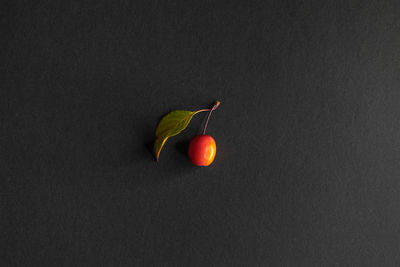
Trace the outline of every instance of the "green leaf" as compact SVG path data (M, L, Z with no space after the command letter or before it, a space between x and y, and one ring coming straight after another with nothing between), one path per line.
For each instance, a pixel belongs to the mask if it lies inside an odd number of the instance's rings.
M177 110L171 112L162 118L159 123L156 130L156 139L154 145L154 149L156 156L157 160L159 159L159 155L161 150L168 138L174 136L178 134L185 129L191 120L194 115L202 110L191 112L193 111Z

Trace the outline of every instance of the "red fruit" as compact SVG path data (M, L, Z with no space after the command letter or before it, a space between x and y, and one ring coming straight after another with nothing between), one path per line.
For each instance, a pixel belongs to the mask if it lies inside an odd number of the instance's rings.
M198 135L194 137L191 141L189 145L188 152L189 157L193 164L199 166L206 166L210 165L213 161L215 157L216 151L216 142L211 136L202 134L204 135Z

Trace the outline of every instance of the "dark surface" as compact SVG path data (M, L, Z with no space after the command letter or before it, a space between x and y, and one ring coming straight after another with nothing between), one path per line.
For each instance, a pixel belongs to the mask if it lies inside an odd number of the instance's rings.
M96 1L83 3L76 1L34 1L2 3L0 9L0 132L0 215L0 266L400 266L400 9L383 1L289 1L261 1L257 3L162 1ZM161 116L174 109L197 109L210 107L216 99L223 102L211 119L208 132L216 139L218 152L213 165L207 168L198 168L191 165L185 153L188 140L201 129L206 114L197 115L182 135L169 139L157 164L151 152L156 124Z

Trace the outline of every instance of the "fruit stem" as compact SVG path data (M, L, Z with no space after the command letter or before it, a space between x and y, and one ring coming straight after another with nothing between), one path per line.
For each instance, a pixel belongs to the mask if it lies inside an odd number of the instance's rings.
M203 129L203 135L205 135L208 123L211 115L213 111L217 109L220 104L220 101L217 101L211 109L209 109L209 114L208 114L206 122Z

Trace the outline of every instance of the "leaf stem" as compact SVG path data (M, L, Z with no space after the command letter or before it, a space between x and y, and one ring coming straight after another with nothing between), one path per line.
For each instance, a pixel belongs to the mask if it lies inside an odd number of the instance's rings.
M213 111L217 109L220 104L220 101L217 101L211 109L208 109L209 113L207 117L207 119L203 129L203 135L205 135L208 123L211 115Z
M198 110L194 112L194 115L201 112L209 111L212 109L200 109L202 110Z

